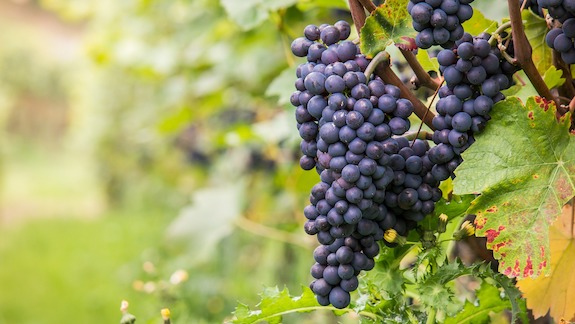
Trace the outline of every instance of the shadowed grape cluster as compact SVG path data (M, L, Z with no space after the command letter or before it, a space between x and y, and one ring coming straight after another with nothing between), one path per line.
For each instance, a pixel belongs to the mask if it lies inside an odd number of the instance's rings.
M455 41L459 40L464 35L463 23L471 18L473 14L473 9L469 4L474 0L409 0L408 9L413 21L413 28L419 32L415 39L417 47L425 49L435 45L439 45L444 48L451 48L455 45Z
M350 293L358 288L358 274L364 270L371 270L375 264L374 259L380 249L378 242L382 241L392 247L394 243L383 240L386 232L391 230L404 237L426 214L433 212L434 204L441 196L437 181L431 176L432 164L427 154L429 148L426 142L419 140L411 142L402 137L410 128L409 116L413 113L414 108L411 102L400 97L400 88L385 83L378 77L367 77L364 73L369 62L354 43L347 40L350 28L348 23L341 21L333 25L306 26L304 36L294 40L291 47L294 55L308 59L296 69L295 91L289 99L294 106L298 130L302 140L300 166L306 170L316 169L321 181L312 188L309 205L303 210L307 220L304 226L306 233L316 236L320 245L314 252L315 263L310 270L314 280L310 285L320 304L343 308L350 304Z
M568 64L575 64L575 18L569 18L563 22L562 26L558 28L554 28L550 30L547 34L545 39L548 46L553 49L559 52L563 61Z
M551 29L547 34L545 39L547 46L559 52L563 61L568 64L575 64L575 0L536 0L538 7L547 9L550 17L561 23L554 26L558 26Z
M434 164L432 174L437 181L442 181L450 177L455 169L462 161L460 154L474 142L473 135L483 129L490 118L489 114L494 104L505 98L501 91L510 87L513 82L513 74L519 69L504 59L499 49L492 47L488 41L490 35L486 34L476 37L466 33L458 43L456 50L442 50L437 57L441 72L444 77L446 84L439 89L439 99L436 105L437 116L431 121L436 129L433 135L433 141L437 144L429 152L429 157Z
M575 0L537 0L538 5L539 7L547 9L549 14L552 18L556 19L563 24L567 19L575 17Z

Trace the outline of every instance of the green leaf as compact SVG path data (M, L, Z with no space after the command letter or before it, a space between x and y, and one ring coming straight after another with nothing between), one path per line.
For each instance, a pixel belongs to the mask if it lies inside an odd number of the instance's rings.
M475 9L472 18L462 24L464 30L472 35L478 35L484 32L490 33L494 32L497 28L497 22L489 19L484 16L479 10Z
M438 216L442 214L446 214L451 219L464 215L466 211L475 197L474 195L454 195L450 200L442 199L436 203L434 214Z
M252 310L247 306L242 304L238 305L234 313L235 317L231 323L254 323L259 322L276 323L280 323L283 315L288 313L297 312L307 312L321 308L316 299L313 293L309 288L305 287L301 296L295 297L291 297L287 288L285 288L281 291L276 287L272 288L266 288L261 295L261 302L258 304L259 310Z
M239 25L242 29L247 30L255 28L263 22L268 19L270 10L272 11L288 7L296 3L298 0L244 0L240 1L234 0L220 0L221 4L230 18Z
M532 47L532 58L539 72L543 75L551 65L552 67L552 50L546 45L545 38L548 30L546 21L534 14L529 10L525 10L522 12L522 16L524 23L525 33Z
M563 72L561 71L563 70L559 70L554 66L550 66L545 73L543 77L546 84L549 89L553 89L553 88L561 86L565 81L566 79L562 77Z
M269 85L266 90L265 96L269 97L278 96L278 104L282 105L290 103L290 97L294 90L295 73L293 68L289 67L281 72Z
M411 24L411 18L407 10L408 0L389 0L379 7L366 19L366 24L362 27L360 35L361 52L371 59L374 55L384 50L390 45L394 43L399 44L409 44L409 38L415 37L416 33Z
M575 137L569 133L570 120L566 115L558 122L555 117L556 110L554 104L537 97L530 97L525 106L516 98L512 97L495 105L490 122L484 132L477 136L477 142L462 155L464 161L455 172L454 192L459 194L483 192L472 204L468 212L477 215L475 222L477 228L476 235L487 237L487 247L493 250L495 257L500 260L499 268L501 272L510 277L534 277L540 275L547 267L550 257L548 236L549 226L561 212L562 206L575 195Z
M261 295L261 300L257 310L252 310L247 306L243 304L238 305L234 313L234 317L230 323L246 324L263 322L264 323L282 323L282 316L291 313L304 313L322 309L334 311L337 316L353 312L353 310L348 308L340 310L330 306L323 306L319 305L313 292L307 287L303 287L303 292L301 296L292 297L286 287L281 291L276 287L273 288L266 288ZM362 314L376 319L378 318L375 314Z
M471 274L473 271L474 267L467 267L462 264L460 260L457 259L452 262L445 264L438 268L436 272L429 276L417 286L419 293L421 302L428 307L445 310L451 310L456 307L458 302L451 288L451 285L448 285L451 281L461 276Z
M476 296L478 301L479 306L474 305L474 303L467 301L462 312L458 313L455 317L448 317L445 322L447 324L455 323L468 324L477 324L489 322L489 316L491 312L497 313L511 308L511 304L508 298L504 299L501 298L499 289L483 281L480 287L476 292Z
M419 49L417 54L416 57L419 62L425 71L429 72L430 71L439 71L439 65L436 57L432 58L430 58L429 54L427 51Z

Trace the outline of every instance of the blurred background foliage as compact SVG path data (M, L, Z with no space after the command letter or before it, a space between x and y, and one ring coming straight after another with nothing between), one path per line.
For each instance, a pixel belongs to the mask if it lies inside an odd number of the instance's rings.
M318 176L298 169L298 138L289 101L298 62L290 54L289 45L307 24L351 20L344 0L223 0L219 1L199 0L0 0L0 104L1 142L0 175L2 180L0 213L0 323L112 323L120 320L120 300L127 299L139 323L160 323L159 309L169 306L175 323L218 323L229 317L238 301L254 305L265 286L286 286L296 293L310 280L309 269L314 242L301 229L304 220L301 211ZM325 322L331 315L321 313L303 317L312 322Z

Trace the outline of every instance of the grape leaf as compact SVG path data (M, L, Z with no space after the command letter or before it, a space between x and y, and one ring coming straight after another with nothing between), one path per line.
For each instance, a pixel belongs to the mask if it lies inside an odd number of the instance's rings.
M261 310L251 310L247 305L239 304L234 313L235 316L231 323L254 323L258 322L281 323L281 315L292 312L308 312L321 307L317 302L313 292L308 288L304 288L301 296L297 297L291 297L286 287L281 291L276 287L272 288L266 288L262 294L262 299L258 306Z
M477 141L462 156L464 161L455 172L454 192L458 194L483 192L473 203L467 213L476 214L476 235L487 237L487 247L493 250L495 257L500 260L499 267L500 271L510 277L534 277L541 274L549 263L549 252L548 229L550 225L560 213L563 205L574 196L575 168L575 137L569 133L569 118L565 115L559 122L555 118L555 105L538 97L529 98L525 107L518 98L512 97L495 105L491 120L484 132L477 136Z
M322 309L331 310L337 315L342 315L348 313L355 313L355 311L349 308L339 310L330 306L320 306L318 303L314 294L309 287L303 287L303 291L301 296L292 297L286 287L281 291L276 287L271 288L266 288L261 295L262 298L259 304L257 305L259 309L255 310L250 309L247 305L239 303L234 312L234 317L229 323L247 324L254 323L281 323L283 315L294 313L304 313ZM363 315L377 319L378 317L374 314L363 313Z
M566 205L561 216L550 228L550 244L551 262L550 266L551 272L551 276L541 276L535 279L526 279L518 281L517 284L527 301L527 307L531 309L535 318L545 316L549 310L552 317L558 324L562 318L566 319L570 322L575 322L575 304L573 301L573 297L575 290L575 258L575 239L573 207L570 205Z
M462 25L466 32L470 33L472 35L478 35L484 32L490 33L494 32L497 28L497 22L489 19L484 16L479 10L475 9L474 10L473 16L467 21L462 24Z
M476 297L478 301L478 306L468 301L465 304L463 311L459 313L455 316L446 318L445 324L458 323L464 324L468 323L470 324L477 323L485 323L489 322L489 316L491 312L497 313L511 308L511 302L507 299L502 299L498 288L489 284L485 281L483 281L480 287L476 292Z
M429 54L427 51L423 50L418 50L418 52L416 56L417 60L418 61L419 61L421 65L426 72L433 71L439 71L439 64L436 57L432 58L430 58Z
M452 289L451 285L447 284L460 276L472 274L477 266L466 267L459 259L457 259L438 268L436 272L427 277L417 288L419 293L422 304L435 308L445 310L448 314L453 313L458 310L459 303Z
M379 7L366 19L366 24L362 27L360 35L361 52L369 58L371 58L393 43L400 44L406 44L410 45L414 36L415 38L416 33L411 24L412 21L407 9L408 0L387 0L384 4Z
M543 75L551 65L552 67L552 50L546 45L545 38L548 30L546 21L534 14L529 10L525 10L522 12L522 16L524 23L525 33L532 47L532 58L538 70Z
M552 89L559 86L563 85L566 79L562 77L563 72L562 70L558 70L555 66L552 66L548 68L543 77L545 83L549 89Z

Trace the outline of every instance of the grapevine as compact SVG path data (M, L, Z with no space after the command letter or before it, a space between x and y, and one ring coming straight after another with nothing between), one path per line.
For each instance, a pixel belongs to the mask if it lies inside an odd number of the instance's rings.
M526 260L506 259L508 249L513 246L513 239L499 237L510 223L495 226L488 213L496 214L516 202L495 200L492 191L502 192L523 181L515 178L509 183L496 182L483 186L476 180L470 185L468 169L477 165L471 158L485 152L485 144L475 145L492 122L500 126L502 111L517 104L514 89L525 84L525 76L539 96L528 100L524 107L535 129L542 115L529 109L537 104L556 119L566 138L573 125L565 117L575 104L570 64L575 64L575 0L508 0L510 21L489 30L466 32L464 23L474 18L473 0L422 0L388 1L380 6L369 1L349 0L349 6L354 24L360 35L360 41L349 40L353 26L342 20L331 25L308 25L291 44L292 55L306 59L296 69L295 91L290 98L301 139L300 168L318 173L320 181L311 189L308 205L303 209L305 233L316 237L319 244L313 253L310 289L319 305L341 309L352 306L372 319L382 313L408 309L407 318L420 320L449 322L448 301L452 293L446 285L459 276L468 275L492 281L508 293L513 320L525 320L525 302L509 277L533 277L542 273L549 256L526 255ZM528 14L535 19L546 19L545 43L552 49L555 68L568 83L549 86L533 60L533 49L526 34L523 18ZM491 272L485 264L466 267L446 251L453 247L452 243L476 234L487 239L487 246L495 252L501 273ZM418 287L415 304L406 299L387 308L385 301L401 295L406 288L380 282L374 286L370 271L380 271L403 282L399 262L412 253L418 256L407 268L411 269L410 283L419 287L433 287L436 291ZM394 43L422 86L435 90L435 95L416 96L391 67L396 59L384 48ZM395 34L388 19L397 19L390 13L397 9L398 3L402 4L412 31L408 36ZM434 49L438 76L423 68L419 55L427 49ZM537 213L546 215L546 227L558 216L557 207L537 208ZM380 40L385 46L373 46L374 38L360 34L375 31L391 39ZM566 193L558 200L560 208L571 198L575 188L565 185ZM474 200L452 218L457 200ZM497 159L514 161L499 151ZM501 204L488 207L487 197ZM563 160L572 162L570 154L566 153ZM539 260L539 270L531 263ZM516 260L515 269L507 263ZM550 181L557 181L551 171ZM458 223L446 226L458 218Z

